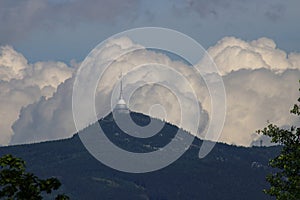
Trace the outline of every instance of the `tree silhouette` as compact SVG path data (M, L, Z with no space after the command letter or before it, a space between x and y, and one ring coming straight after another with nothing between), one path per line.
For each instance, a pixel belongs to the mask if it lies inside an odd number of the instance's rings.
M19 158L14 157L9 154L0 158L0 199L4 198L8 200L16 199L19 200L38 200L42 199L42 193L50 194L53 190L57 190L61 185L60 181L55 178L49 178L44 180L39 178L33 174L25 171L25 161ZM59 195L54 199L59 200L68 200L69 198L68 196L61 194L63 195Z

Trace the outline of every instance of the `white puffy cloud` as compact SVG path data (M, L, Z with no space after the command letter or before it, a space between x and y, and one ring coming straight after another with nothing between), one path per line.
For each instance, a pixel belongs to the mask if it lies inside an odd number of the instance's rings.
M15 134L12 137L10 143L13 144L17 144L37 142L58 139L66 138L70 136L76 132L72 116L72 95L73 79L67 79L64 83L58 86L57 90L52 97L46 99L44 97L22 109L19 119L14 123L13 128Z
M224 80L227 94L227 113L225 125L221 136L220 141L232 144L247 146L251 145L252 141L259 138L255 131L266 126L268 121L276 124L280 126L285 126L291 124L299 124L298 118L290 115L289 111L298 98L299 93L297 92L299 85L297 84L300 76L300 71L288 69L283 72L284 73L277 74L267 69L261 68L263 69L247 70L240 70L232 72L224 76Z
M216 44L208 49L209 54L215 62L223 76L227 94L227 117L223 132L219 141L241 145L249 146L253 140L257 140L259 137L254 131L264 127L268 121L275 123L281 126L298 123L296 119L291 116L289 112L290 108L296 100L298 95L298 87L297 83L300 76L300 53L292 53L288 54L282 50L278 49L274 41L268 38L261 38L249 42L233 37L225 37Z
M25 69L29 67L29 66L25 57L21 54L17 52L10 46L1 46L0 48L1 52L0 63L0 80L4 81L8 81L12 79L21 79L23 78Z
M110 109L106 106L111 104L111 97L115 85L119 79L120 73L126 74L124 78L124 95L126 100L129 100L129 106L132 110L149 114L152 104L161 104L167 112L166 120L175 124L179 124L181 111L177 101L176 97L182 98L183 104L183 109L189 109L191 114L189 122L193 122L195 108L189 108L191 97L187 89L187 85L177 81L176 77L170 77L170 69L163 69L163 66L171 66L189 78L192 85L204 88L196 90L199 96L205 97L205 93L200 91L206 91L203 81L198 78L190 67L180 62L175 62L165 55L157 52L147 50L140 46L133 43L127 38L120 38L107 43L101 54L94 53L99 62L97 66L101 63L108 63L113 60L114 61L105 72L101 78L97 89L96 100L96 108L99 114L103 110ZM13 144L43 141L51 139L59 139L70 136L75 133L76 129L73 121L72 108L72 94L73 84L75 76L59 86L56 93L51 98L47 99L43 98L23 109L19 118L16 122L13 127L15 134L10 142ZM201 110L200 132L204 130L208 116L205 111ZM143 84L134 93L130 99L127 92L138 83ZM175 85L174 90L170 92L166 87L160 85L167 81L171 84ZM114 60L115 55L119 55L128 50L135 50L136 48L140 49ZM87 71L86 77L91 77L95 72L93 67L91 71ZM146 63L156 63L137 69L135 67L143 65ZM193 125L187 123L182 126L187 129ZM87 101L83 97L80 105L85 105ZM87 58L86 63L91 62ZM154 80L155 84L149 82ZM93 122L89 121L86 125ZM87 85L86 89L90 89Z
M57 86L68 78L71 77L73 69L69 68L66 64L59 62L39 62L30 64L24 56L16 51L10 46L1 46L0 49L0 118L0 127L1 131L0 144L4 145L8 144L13 134L11 126L18 119L21 109L32 103L33 103L43 96L47 98L51 97L56 90Z
M284 51L277 48L275 42L268 38L260 38L256 40L248 42L242 40L237 38L231 37L226 37L218 41L216 45L208 49L209 54L220 69L221 74L225 74L241 69L255 69L264 68L269 69L277 73L282 72L287 69L299 69L299 54L295 53L288 54Z
M298 80L300 76L300 55L296 53L287 53L277 48L274 40L263 38L249 42L231 37L226 37L219 41L216 45L209 48L208 52L219 68L224 80L227 96L227 116L224 128L219 141L233 144L248 146L260 137L254 131L265 126L268 121L283 126L298 123L297 119L290 116L289 109L297 98ZM115 56L129 49L141 47L133 43L127 38L122 38L108 43L102 53L97 57L102 64L114 61L101 78L97 89L96 100L96 107L100 113L108 109L103 105L109 105L111 97L116 97L116 93L111 93L113 87L122 71L124 75L124 85L125 99L130 101L129 106L135 110L148 114L152 104L159 103L163 105L167 112L166 120L176 124L180 121L178 118L180 110L175 97L179 96L185 100L182 109L195 109L189 107L191 98L188 88L167 70L162 70L158 67L169 66L186 76L195 90L200 105L203 109L201 113L202 119L200 128L202 132L210 116L210 98L204 82L191 68L180 62L174 61L164 54L144 49L139 50L114 60ZM73 78L60 86L54 96L47 99L43 98L22 110L20 117L13 127L15 134L11 143L32 142L71 136L75 131L71 107L71 100ZM176 88L172 92L168 92L165 87L161 87L156 84L147 84L137 90L129 100L128 91L137 84L146 83L151 80L164 84L164 80L169 80ZM135 67L149 62L156 63L142 69L131 71ZM190 124L182 124L183 128L189 129ZM154 73L155 69L159 69L160 73ZM200 67L204 64L200 63Z

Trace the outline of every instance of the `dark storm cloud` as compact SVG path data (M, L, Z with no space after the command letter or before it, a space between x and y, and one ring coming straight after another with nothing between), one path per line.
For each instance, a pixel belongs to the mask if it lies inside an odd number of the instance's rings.
M285 15L286 10L286 6L285 6L281 4L273 4L275 5L270 5L270 9L265 12L265 16L269 19L273 21L276 21L283 17L284 13Z
M225 16L238 14L239 16L246 15L249 17L256 17L252 15L247 14L252 14L256 13L260 14L267 19L272 21L276 21L281 18L284 14L286 10L286 6L281 3L276 3L276 1L273 2L257 0L252 1L238 0L186 0L180 4L173 7L178 11L180 10L183 12L189 13L190 11L195 12L202 18L210 16L219 17L225 13L227 13Z
M109 1L103 0L67 0L63 1L51 0L45 1L47 0L0 0L0 44L7 44L14 40L21 38L36 28L42 29L51 30L57 26L69 26L74 28L77 25L82 22L102 22L111 23L121 17L132 17L138 5L138 0L113 0Z
M247 0L153 0L149 1L143 0L66 0L0 0L0 45L7 44L12 46L25 55L31 63L41 60L61 60L68 62L73 59L82 60L93 46L116 33L136 27L155 26L169 28L185 33L201 43L206 48L212 45L218 40L226 36L235 36L246 40L250 40L264 36L275 39L279 47L289 51L299 51L299 46L297 42L300 38L298 33L300 29L297 25L300 14L299 9L300 0L255 0L251 1Z
M196 11L201 17L205 17L209 15L212 15L217 16L219 13L220 9L225 9L230 7L230 1L218 0L213 0L209 1L205 0L187 0L186 3L186 8L189 9Z

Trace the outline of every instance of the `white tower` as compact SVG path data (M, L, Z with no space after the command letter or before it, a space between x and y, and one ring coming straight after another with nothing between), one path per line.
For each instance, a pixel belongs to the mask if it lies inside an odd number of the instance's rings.
M119 99L114 109L114 112L121 113L129 113L129 110L125 101L123 97L123 93L122 78L122 73L120 79L121 83L120 81L120 92Z

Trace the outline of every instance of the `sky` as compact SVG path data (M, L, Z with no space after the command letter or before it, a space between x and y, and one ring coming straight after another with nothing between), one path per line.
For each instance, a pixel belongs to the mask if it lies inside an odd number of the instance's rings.
M34 142L69 137L75 132L71 116L71 98L74 75L83 60L96 45L112 35L132 28L152 26L174 29L192 37L204 47L220 68L227 94L227 114L223 133L219 141L239 145L248 146L260 138L253 132L266 125L266 121L271 121L282 126L299 122L290 116L288 110L297 99L297 81L300 76L300 28L299 24L300 14L300 2L296 0L281 1L277 0L198 0L151 1L129 0L110 1L106 0L22 0L0 0L0 126L1 132L0 145ZM168 63L183 69L184 64L178 64L167 56L145 50L143 55L138 54L125 58L134 63L143 62L150 58L158 60L163 64ZM208 100L199 96L199 102L203 108L204 122L210 119ZM110 43L111 47L121 46L120 52L136 43L124 39ZM152 99L162 99L160 88L150 87L141 91L141 96L156 91L157 96L152 95ZM169 121L176 123L176 112L169 116ZM139 106L142 98L136 98L132 101ZM146 106L140 106L138 111L145 112ZM112 76L119 74L119 70L112 70ZM190 74L183 70L182 73Z
M81 1L77 0L50 0L46 1L28 0L21 1L1 0L0 5L0 24L1 28L0 37L0 45L11 45L25 56L31 62L43 60L57 60L67 62L73 59L82 60L95 45L113 34L132 28L147 26L156 26L174 29L191 36L206 48L210 47L225 36L234 36L248 41L263 37L268 37L276 41L278 47L288 52L299 51L300 47L296 41L300 40L299 32L300 28L298 24L300 3L296 0L281 1L277 0L256 0L252 1L238 0L197 0L151 1L129 0L120 1L92 0Z

